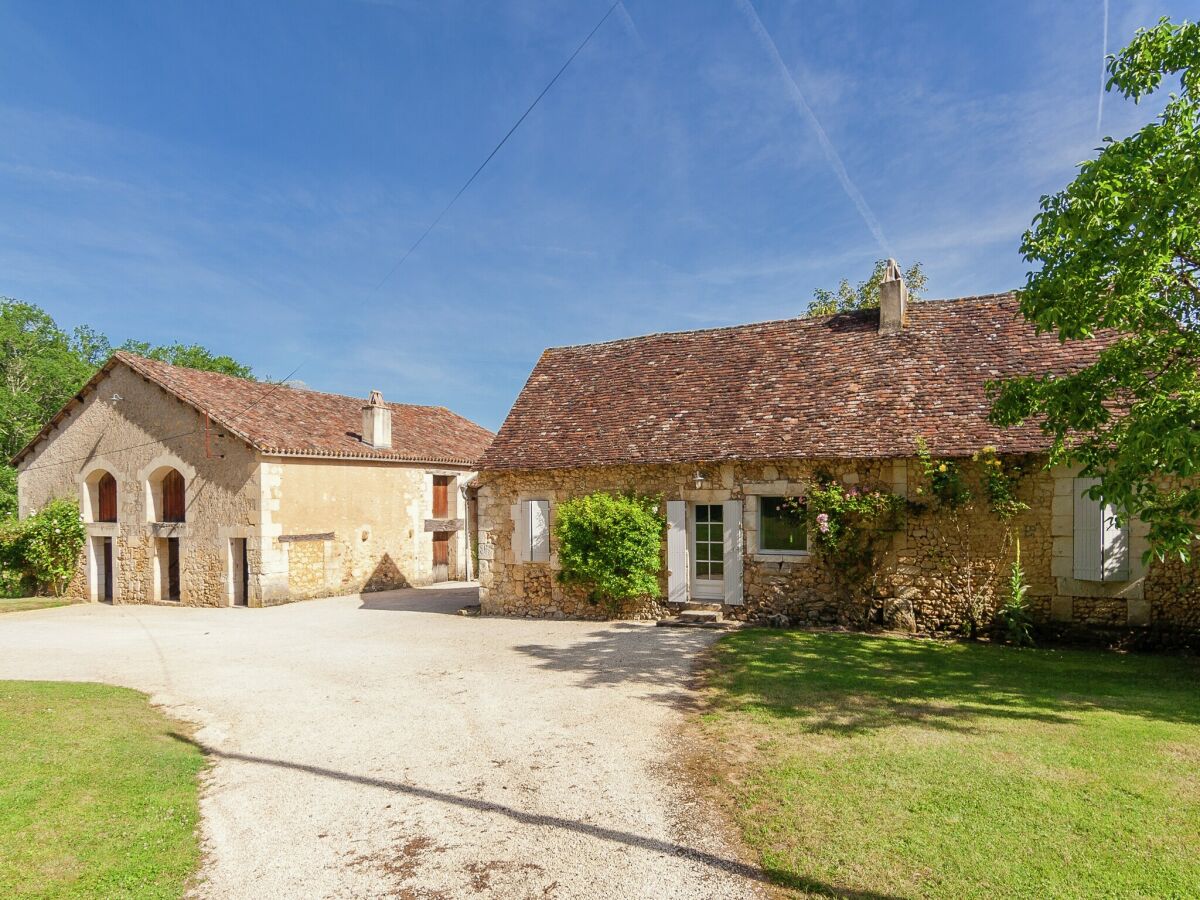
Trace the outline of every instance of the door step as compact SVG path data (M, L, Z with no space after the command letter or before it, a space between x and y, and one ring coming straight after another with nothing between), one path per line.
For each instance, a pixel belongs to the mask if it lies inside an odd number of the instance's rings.
M691 627L714 628L726 628L730 624L723 621L721 612L710 609L688 609L682 611L673 618L657 620L657 625L661 627Z

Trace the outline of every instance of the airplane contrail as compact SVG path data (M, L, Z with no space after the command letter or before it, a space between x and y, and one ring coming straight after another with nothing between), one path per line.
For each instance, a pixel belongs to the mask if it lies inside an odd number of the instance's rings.
M795 106L813 127L827 161L877 243L888 257L895 257L884 235L881 227L865 198L851 179L837 151L781 56L773 39L763 24L751 0L737 0L753 31L782 77L788 89L788 93Z

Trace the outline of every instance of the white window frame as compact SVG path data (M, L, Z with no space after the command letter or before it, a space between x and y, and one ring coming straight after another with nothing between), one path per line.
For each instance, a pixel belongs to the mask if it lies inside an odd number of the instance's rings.
M804 527L806 549L796 550L768 549L763 546L765 531L763 524L763 499L785 499L790 495L778 494L761 494L756 496L757 540L757 546L754 551L756 556L781 556L793 558L809 557L812 552L808 549L809 537L806 524Z

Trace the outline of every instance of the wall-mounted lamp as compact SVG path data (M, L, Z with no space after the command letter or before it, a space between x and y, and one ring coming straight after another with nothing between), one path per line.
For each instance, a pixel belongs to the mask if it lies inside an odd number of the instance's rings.
M697 490L701 489L705 481L705 475L701 470L697 469L694 473L692 477L694 485Z

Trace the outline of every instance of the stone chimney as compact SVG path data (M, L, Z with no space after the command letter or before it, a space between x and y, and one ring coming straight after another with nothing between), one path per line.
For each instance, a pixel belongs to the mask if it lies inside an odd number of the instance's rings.
M367 404L362 408L362 439L364 443L375 449L391 449L392 443L392 433L391 410L383 401L382 393L377 390L371 390Z
M895 334L902 330L907 320L908 290L895 259L888 259L883 280L880 285L880 315L879 334Z

